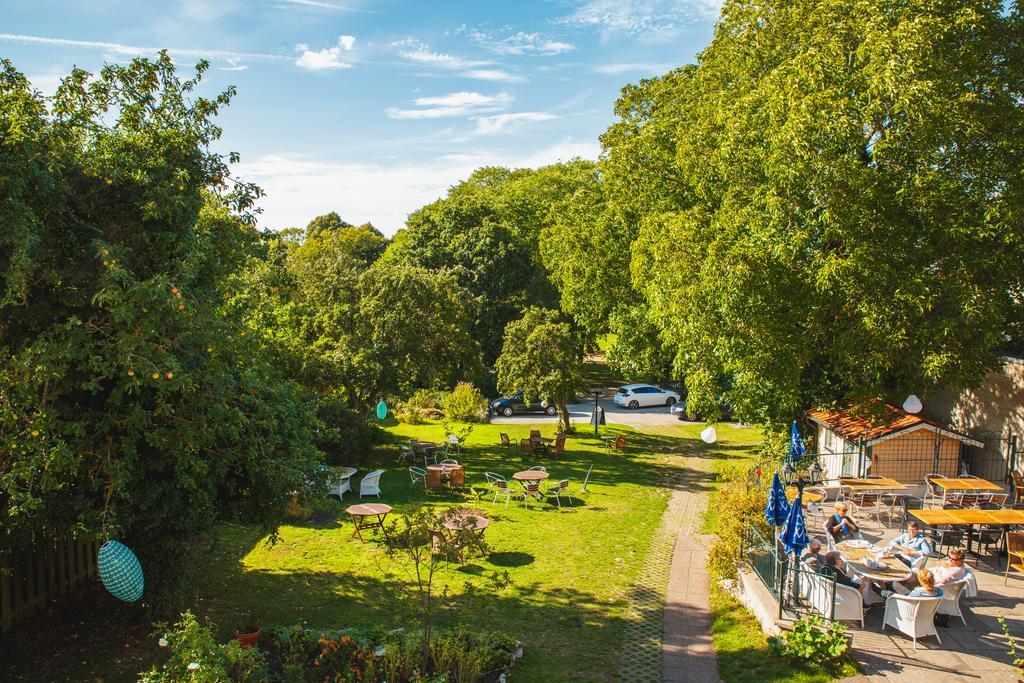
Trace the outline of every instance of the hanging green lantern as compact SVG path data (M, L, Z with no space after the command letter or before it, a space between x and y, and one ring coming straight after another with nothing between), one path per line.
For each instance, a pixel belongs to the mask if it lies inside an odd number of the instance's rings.
M383 420L387 417L388 411L388 407L384 400L380 400L376 407L376 416L379 420Z
M126 546L115 540L108 540L100 548L98 552L98 570L101 581L107 590L116 597L127 602L136 602L143 596L144 578L142 568L135 554Z

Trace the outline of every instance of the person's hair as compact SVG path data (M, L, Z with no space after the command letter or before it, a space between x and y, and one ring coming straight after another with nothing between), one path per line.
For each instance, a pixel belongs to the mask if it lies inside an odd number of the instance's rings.
M922 586L929 592L934 592L936 587L934 576L930 570L926 569L920 569L917 574L918 579Z
M914 520L909 520L907 523L908 530L910 527L914 527L920 530L920 526L918 522Z
M956 547L950 549L948 554L950 560L955 561L959 563L963 563L965 559L965 550L962 548Z
M838 563L841 558L841 554L837 551L832 550L828 552L825 556L825 561L826 565L836 567Z
M813 550L821 547L821 541L816 538L811 538L808 543L808 550Z
M848 508L845 502L841 501L837 501L834 506L834 510L838 511L847 512Z

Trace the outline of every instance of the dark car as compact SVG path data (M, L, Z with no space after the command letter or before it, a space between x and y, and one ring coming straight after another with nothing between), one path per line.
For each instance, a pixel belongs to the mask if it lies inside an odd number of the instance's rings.
M672 412L682 421L701 421L705 418L688 410L685 399L672 408ZM731 405L719 398L720 420L724 422L732 421L733 417L733 413Z
M550 401L541 402L536 400L527 406L523 399L523 392L520 391L509 397L500 397L491 402L490 409L495 415L511 416L515 414L538 413L543 413L549 415L557 415L557 407Z

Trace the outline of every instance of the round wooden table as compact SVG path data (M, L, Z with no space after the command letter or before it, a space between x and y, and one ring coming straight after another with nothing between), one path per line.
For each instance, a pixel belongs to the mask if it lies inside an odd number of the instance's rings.
M361 503L349 506L346 511L350 516L353 522L355 528L353 535L358 537L361 542L364 541L360 530L378 528L388 537L384 522L387 515L392 510L391 506L380 503ZM375 521L370 520L371 517L376 517Z
M449 517L443 522L443 526L452 531L468 531L481 532L489 526L490 520L482 516L470 514L453 517Z
M426 487L436 489L441 488L444 479L447 478L452 486L459 487L465 487L465 472L462 465L452 464L435 464L427 466Z
M860 548L851 546L849 541L843 541L835 546L850 570L858 576L880 583L905 580L911 576L912 570L895 557L884 557L879 561L885 566L881 568L874 568L869 566L866 561L869 558L873 558L884 549L874 546Z
M523 482L536 483L550 477L548 471L536 470L519 471L513 475L513 479Z

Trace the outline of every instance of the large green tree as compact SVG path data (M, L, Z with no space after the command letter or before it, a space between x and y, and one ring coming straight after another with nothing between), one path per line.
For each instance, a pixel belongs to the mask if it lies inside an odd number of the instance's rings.
M1024 127L1020 7L999 2L853 2L798 0L726 3L714 39L695 65L625 90L617 108L621 119L604 136L606 195L636 236L632 243L632 277L688 385L694 408L708 412L723 390L742 416L778 424L812 403L924 394L938 384L960 385L978 378L997 362L996 349L1019 333L1024 265Z
M259 242L248 211L257 194L255 188L229 180L227 160L208 149L221 133L211 119L229 100L230 91L211 100L192 95L207 64L201 62L194 79L180 80L168 55L104 68L97 77L75 69L48 101L6 60L0 70L0 527L5 544L31 531L78 532L120 537L137 551L145 569L150 598L166 596L191 540L220 515L237 514L272 526L292 491L301 490L320 457L312 442L316 423L302 388L280 374L261 335L250 332L228 302L238 272Z
M492 364L501 350L503 330L508 322L519 317L525 308L532 305L557 306L558 294L549 280L539 253L540 233L552 221L552 211L571 197L593 174L592 162L575 161L534 170L490 167L478 169L465 181L451 188L447 196L414 212L409 218L406 229L399 232L385 258L434 270L451 270L471 293L473 306L473 335L482 348L485 363Z
M522 389L526 402L554 401L561 414L564 427L567 431L571 425L568 405L577 392L585 388L582 373L582 344L578 333L559 311L532 306L525 311L523 317L508 324L505 330L502 352L495 365L498 377L498 388L509 395Z

